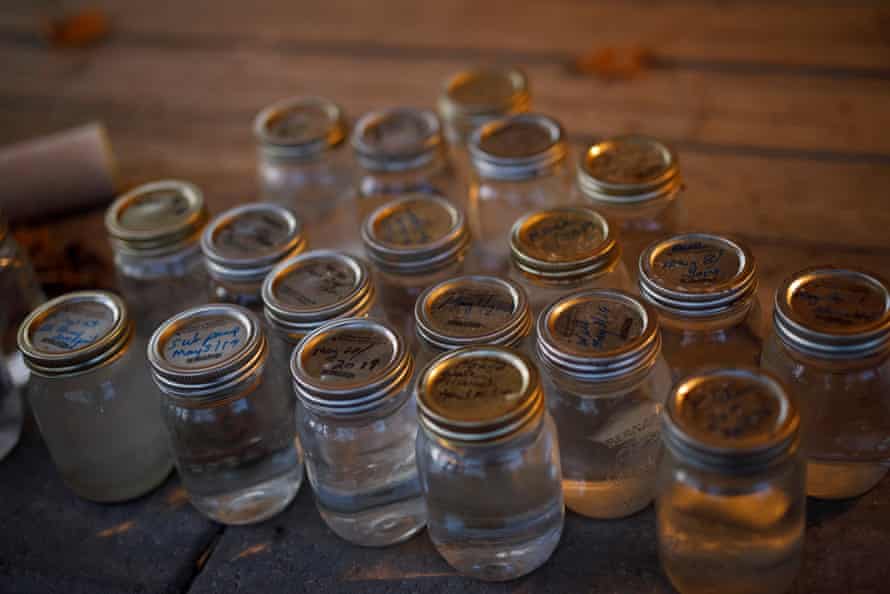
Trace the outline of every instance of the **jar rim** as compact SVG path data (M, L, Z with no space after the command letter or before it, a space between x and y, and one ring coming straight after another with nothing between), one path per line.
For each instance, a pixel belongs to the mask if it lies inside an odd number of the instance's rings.
M438 103L439 111L444 120L464 118L490 118L526 111L530 100L528 78L522 69L515 67L503 67L490 66L466 69L455 73L444 82Z
M549 174L556 166L564 161L567 155L567 148L564 129L558 121L545 115L534 113L519 113L489 122L479 127L472 133L468 147L473 166L480 177L500 180L519 181Z
M266 154L274 158L313 159L326 150L334 148L342 144L348 133L348 124L344 111L338 104L323 97L313 96L285 98L268 106L259 112L254 121L254 134ZM273 133L274 125L285 118L291 117L295 113L305 116L302 126L295 135L284 135Z
M584 196L592 201L614 204L632 204L651 201L676 194L682 186L677 157L667 145L652 137L641 135L622 135L603 139L588 146L577 169L577 182Z
M353 132L351 141L355 156L360 165L368 170L388 172L405 171L417 169L442 156L444 145L440 121L432 110L410 107L396 107L366 113L358 121ZM397 136L405 134L405 129L415 135L407 142ZM393 132L387 128L395 128L397 141L392 141ZM386 141L387 132L391 138L389 144Z

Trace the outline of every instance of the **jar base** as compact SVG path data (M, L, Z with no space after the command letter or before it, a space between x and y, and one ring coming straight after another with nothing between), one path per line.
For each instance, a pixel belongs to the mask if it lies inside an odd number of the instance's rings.
M653 500L655 489L655 472L647 476L628 477L605 481L563 480L562 484L566 505L572 511L580 515L596 519L616 519L626 517L645 509Z
M426 523L426 509L422 498L418 496L413 498L355 513L344 513L325 508L316 501L316 505L322 518L330 529L340 537L354 544L369 547L381 547L399 543L407 540L423 529Z
M286 508L296 496L302 483L303 471L302 464L276 478L253 485L247 488L211 496L205 496L190 494L191 503L200 512L214 521L229 525L240 525L256 523L271 518Z
M871 463L842 463L809 461L807 465L807 495L819 499L846 499L860 496L874 488L888 472L889 468L881 464Z

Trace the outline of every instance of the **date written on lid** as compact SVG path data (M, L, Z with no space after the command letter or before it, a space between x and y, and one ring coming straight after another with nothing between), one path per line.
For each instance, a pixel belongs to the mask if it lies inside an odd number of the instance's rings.
M292 231L285 220L265 212L244 212L219 229L215 238L216 249L224 256L241 257L256 257L275 251L288 241Z
M568 213L545 216L533 222L521 232L520 239L525 245L524 247L529 256L548 261L571 260L587 256L601 244L605 238L604 229L598 221L592 220L589 216L568 212Z
M166 360L179 367L196 368L208 366L232 357L243 348L246 342L246 330L242 325L228 317L219 316L200 320L187 324L173 333L163 345L163 355Z
M811 280L802 284L793 291L790 299L791 307L800 317L804 323L812 323L840 329L854 328L858 326L865 326L875 323L888 315L888 307L886 294L873 284L848 277L837 277Z
M356 276L353 270L349 267L336 260L327 260L311 261L291 270L286 276L276 283L273 289L279 298L290 306L301 307L322 307L340 301L356 290Z
M609 351L620 348L641 335L643 326L643 321L639 313L627 305L617 301L596 300L577 303L556 311L556 318L553 324L555 337L574 349L588 350L595 352Z
M513 299L508 295L501 294L483 288L459 287L437 295L429 307L429 318L439 329L453 334L464 335L484 334L502 327L513 318L516 307Z
M373 229L377 239L392 245L405 246L421 245L431 243L444 237L451 229L453 225L451 214L438 202L430 200L412 200L403 202L384 213L375 222Z
M714 242L697 239L675 243L657 253L654 259L654 274L661 283L669 285L715 285L727 282L739 273L740 261L738 253Z
M113 313L108 307L97 303L79 302L58 308L44 318L33 332L31 340L37 348L49 353L58 353L69 352L89 346L104 337L114 327L115 321Z
M392 342L378 332L370 330L350 330L336 332L322 339L312 346L311 351L303 356L303 365L307 374L329 384L352 383L365 380L372 381L385 370L395 355Z
M472 421L497 418L509 412L515 408L518 401L525 397L524 390L525 380L520 370L508 361L492 357L473 357L460 360L435 373L430 390L430 402L435 412L449 419L459 421Z

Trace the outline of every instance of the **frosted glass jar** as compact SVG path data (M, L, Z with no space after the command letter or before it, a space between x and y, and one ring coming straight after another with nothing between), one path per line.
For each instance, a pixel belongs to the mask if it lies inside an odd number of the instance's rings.
M298 422L301 439L306 451L308 475L315 494L316 505L324 521L340 537L362 546L385 546L406 540L424 527L426 518L415 461L415 439L417 431L416 404L410 389L414 373L413 359L402 337L390 326L366 319L349 318L332 322L307 335L294 352L291 367L296 393L299 399Z
M547 406L559 432L563 477L563 491L567 507L579 514L594 518L620 518L640 511L653 500L655 493L655 471L660 452L660 415L672 383L670 371L660 353L661 342L657 316L653 309L629 294L614 290L587 290L571 294L553 303L538 318L537 353L544 382Z
M303 473L302 451L296 437L295 398L279 374L269 373L268 345L257 317L247 309L229 304L211 304L187 310L171 318L158 328L148 346L148 358L155 382L162 395L162 414L179 475L192 504L204 515L218 522L234 525L255 523L276 515L292 501L299 489Z
M886 475L890 464L890 296L886 280L870 272L825 266L805 269L786 278L776 291L773 330L764 347L762 366L779 376L785 383L800 409L803 450L808 459L807 492L810 496L828 499L855 497L868 491Z
M172 463L161 420L159 402L144 361L144 343L134 335L131 318L123 301L114 294L100 291L85 291L66 294L41 305L25 319L19 330L18 345L31 372L27 392L32 409L53 460L66 485L80 497L99 502L118 502L138 497L157 487L170 473Z
M421 374L416 385L421 427L417 441L417 458L428 514L428 533L438 552L461 574L488 581L510 580L525 575L546 562L560 541L564 519L559 450L556 429L546 409L538 372L530 359L516 350L492 346L478 346L449 351L434 359Z
M659 468L656 516L659 553L663 569L680 594L780 594L788 592L801 566L805 527L805 467L798 451L798 418L795 406L775 377L751 367L726 370L717 370L689 378L676 386L667 402L662 433L666 451Z

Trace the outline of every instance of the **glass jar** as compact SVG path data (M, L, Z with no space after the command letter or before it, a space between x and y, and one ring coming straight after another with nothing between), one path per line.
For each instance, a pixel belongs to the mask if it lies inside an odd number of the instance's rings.
M672 383L670 371L660 353L661 342L657 316L653 309L629 294L614 290L600 289L573 293L553 303L538 318L537 354L544 380L547 407L558 428L563 475L563 491L567 507L586 517L609 519L628 516L646 507L654 499L656 466L660 452L660 414Z
M562 207L529 213L516 221L510 234L510 248L512 259L511 276L526 289L534 316L538 315L548 304L572 291L587 288L612 288L624 290L631 290L630 278L620 257L621 251L614 228L605 218L590 209L577 207Z
M428 531L433 544L446 561L462 574L487 581L510 580L532 572L549 558L561 538L564 516L559 450L556 429L544 405L544 395L536 367L526 355L506 347L476 346L450 351L434 359L421 373L417 383L420 429L417 441L417 459L428 515Z
M415 439L417 431L416 405L410 389L414 370L413 359L401 336L390 326L372 320L349 318L329 323L307 335L294 352L291 369L298 400L298 424L301 439L306 451L308 473L320 514L331 530L344 539L363 546L385 546L406 540L424 527L426 518L415 462Z
M146 341L162 322L180 311L209 301L208 289L209 283L200 247L200 237L208 218L202 193L193 184L172 180L166 180L140 186L116 199L106 212L105 222L114 256L118 287L136 325L136 333Z
M172 463L160 416L158 399L143 359L143 342L134 335L131 318L123 301L114 294L101 291L84 291L66 294L41 305L26 318L19 330L17 343L32 374L27 389L30 404L52 458L64 482L79 497L100 502L119 502L143 495L161 484L171 471Z
M414 306L418 295L429 286L462 273L465 254L470 244L470 237L463 214L449 202L440 196L415 194L393 200L381 206L365 219L361 232L366 252L376 271L376 285L379 290L385 316L407 337L414 336Z
M801 412L803 450L808 459L807 492L810 496L828 499L855 497L873 488L887 472L890 465L890 295L887 282L875 274L859 270L825 266L805 269L786 278L776 292L773 331L765 344L761 364L784 380Z
M210 304L186 310L166 321L153 335L148 346L148 358L155 382L162 395L162 414L181 481L194 507L212 520L231 525L255 523L276 515L292 501L299 489L303 473L302 451L296 437L295 398L280 374L268 373L268 345L258 318L247 309L231 304Z
M641 296L657 309L662 333L663 353L676 379L690 375L698 368L711 366L758 365L762 346L761 311L757 297L757 278L755 261L749 249L736 241L720 236L701 233L691 233L672 237L651 245L641 255L639 263L639 287Z
M530 211L568 203L570 195L570 184L566 160L567 149L563 127L555 120L539 114L521 114L491 122L475 130L470 141L469 150L474 172L469 194L468 215L476 243L473 265L482 271L498 274L506 273L509 267L509 236L513 222Z
M715 369L687 379L674 388L666 404L662 434L666 452L659 466L656 506L657 535L661 564L674 587L682 594L780 594L788 591L800 569L805 529L805 466L798 452L798 417L795 405L776 378L755 368Z
M302 232L302 222L287 208L273 204L263 203L250 203L226 211L211 221L205 229L201 239L201 246L210 280L210 293L212 300L243 305L258 314L262 313L261 287L266 276L280 261L303 252L306 248L306 241Z

